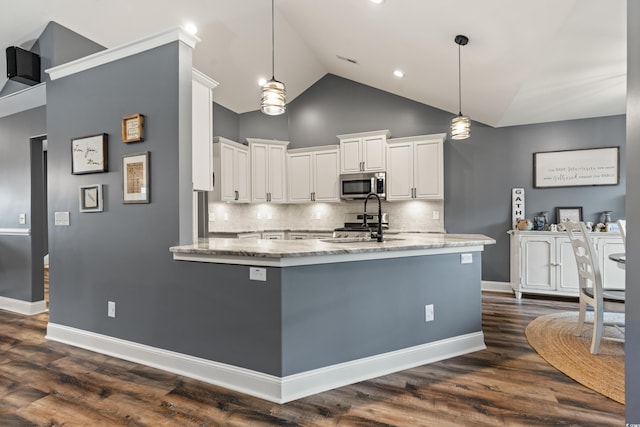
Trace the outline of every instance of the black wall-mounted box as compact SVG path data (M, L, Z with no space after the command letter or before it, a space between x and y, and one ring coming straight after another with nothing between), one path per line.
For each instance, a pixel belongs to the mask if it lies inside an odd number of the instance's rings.
M40 58L38 54L28 51L18 47L8 47L6 50L7 77L12 80L29 85L34 85L41 82L40 62Z

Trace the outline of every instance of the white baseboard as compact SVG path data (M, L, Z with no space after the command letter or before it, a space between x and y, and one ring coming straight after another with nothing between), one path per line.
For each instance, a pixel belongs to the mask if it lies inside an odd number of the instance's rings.
M484 337L481 331L404 349L317 369L284 377L280 377L230 365L187 355L144 345L82 330L60 325L48 323L46 339L63 343L142 364L192 378L281 404L307 396L391 373L485 349Z
M33 315L42 313L48 311L47 306L45 301L43 300L32 302L20 300L4 297L0 297L0 309L14 312L25 315Z
M514 293L510 282L486 281L481 281L481 291L493 292L510 293Z

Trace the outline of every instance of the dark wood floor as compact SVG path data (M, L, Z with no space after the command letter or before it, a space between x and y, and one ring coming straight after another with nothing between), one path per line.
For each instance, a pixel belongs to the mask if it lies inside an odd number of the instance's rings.
M501 426L624 426L624 406L585 388L552 368L530 348L524 334L525 326L537 316L557 311L576 310L577 302L529 298L517 303L513 296L487 293L483 297L483 325L487 350L420 367L316 395L283 405L279 405L154 369L45 340L46 314L27 317L0 310L0 426L269 426Z

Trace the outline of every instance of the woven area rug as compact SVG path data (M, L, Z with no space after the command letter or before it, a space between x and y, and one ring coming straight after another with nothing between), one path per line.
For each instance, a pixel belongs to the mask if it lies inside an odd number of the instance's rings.
M552 366L571 378L589 388L620 403L625 404L624 375L624 343L602 339L598 355L592 355L590 351L592 324L586 322L581 336L574 336L578 312L563 312L539 317L528 325L525 332L528 340L533 349ZM623 337L622 333L613 327L604 327L603 336ZM605 321L624 321L624 315L615 313L605 313ZM591 321L593 313L587 312L587 321Z

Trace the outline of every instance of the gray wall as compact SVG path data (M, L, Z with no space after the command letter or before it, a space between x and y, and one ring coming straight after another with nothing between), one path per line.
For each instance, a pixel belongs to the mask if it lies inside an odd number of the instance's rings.
M330 365L389 352L457 336L478 332L482 329L481 317L480 263L481 253L475 251L472 264L460 265L460 254L432 255L413 258L399 258L369 261L282 268L282 375L290 375ZM434 322L425 323L425 304L434 304Z
M626 208L628 224L626 286L627 291L625 360L626 418L628 425L640 425L640 419L640 357L640 234L638 227L631 224L640 224L640 186L630 185L627 192L627 203ZM640 15L640 1L627 1L627 139L628 143L627 158L629 164L640 164L640 23L638 19ZM627 171L628 182L640 182L640 167L630 168Z
M445 227L449 233L479 233L488 235L497 240L497 245L488 246L483 257L483 280L509 282L509 244L507 232L511 227L511 187L525 187L527 216L531 218L540 211L551 211L551 219L555 221L555 208L559 206L582 206L586 221L599 221L601 211L612 210L616 219L624 217L625 171L625 116L607 117L495 129L473 122L471 139L463 141L445 141ZM332 75L328 74L288 105L286 115L271 118L257 111L240 115L239 133L242 142L246 136L289 140L291 148L336 144L338 134L384 129L389 129L394 137L447 132L453 114ZM586 148L605 146L621 146L620 184L615 186L539 189L532 189L533 163L533 152ZM214 116L214 127L230 126L234 121L227 116Z
M30 137L43 134L46 128L45 107L40 107L0 119L0 228L25 228L33 230L29 236L12 236L0 235L0 296L32 302L43 299L43 257L44 253L42 235L42 200L32 199L32 185L42 185L37 180L42 178L42 166L33 163L42 159L42 146L30 141ZM19 213L25 213L27 221L26 225L20 225L18 219ZM32 177L32 164L35 169Z
M191 127L191 118L179 113L180 95L184 85L190 90L190 84L179 71L191 68L189 56L178 68L179 56L184 55L182 43L175 42L131 57L50 82L47 86L47 114L50 196L49 200L50 256L50 322L277 375L281 369L280 358L279 269L268 269L268 283L249 282L247 267L173 261L168 248L179 244L181 161L180 146L181 129ZM70 175L70 139L102 132L109 134L108 173ZM122 204L121 158L123 154L150 151L151 204ZM101 213L78 213L78 186L93 183L104 184L105 211ZM120 137L121 118L132 113L145 114L145 142L122 144ZM53 213L57 211L70 211L71 225L67 227L53 226ZM116 318L107 318L107 300L116 302Z

